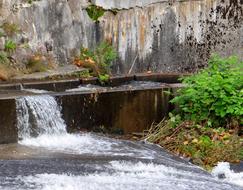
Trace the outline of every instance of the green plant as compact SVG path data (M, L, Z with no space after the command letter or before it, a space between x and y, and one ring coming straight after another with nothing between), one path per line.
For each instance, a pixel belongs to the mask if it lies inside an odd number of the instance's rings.
M17 24L5 22L6 23L3 23L1 27L4 31L6 35L11 37L20 32L20 30Z
M97 6L93 4L92 4L86 8L86 10L90 18L96 22L97 22L100 17L103 16L106 10L101 7Z
M182 78L182 81L185 85L185 87L179 90L179 95L170 102L177 104L180 108L184 119L189 120L195 121L201 124L208 126L228 126L235 127L239 126L242 121L243 111L243 62L240 62L237 58L233 56L228 58L221 58L215 55L209 60L208 67L207 68L192 76Z
M9 60L6 53L2 51L0 51L0 64L8 65L9 64Z
M13 41L11 40L7 40L5 43L5 44L4 48L6 52L11 53L16 50L17 46L17 44Z
M113 47L109 44L105 42L104 42L102 43L101 43L92 51L86 48L81 48L80 53L79 59L75 59L74 63L79 66L85 67L91 69L92 73L93 76L97 76L102 84L108 81L109 77L111 64L114 59L116 59L117 55L117 54Z

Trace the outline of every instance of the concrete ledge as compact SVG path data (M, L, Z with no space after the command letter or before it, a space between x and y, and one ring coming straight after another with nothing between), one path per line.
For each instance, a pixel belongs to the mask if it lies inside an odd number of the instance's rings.
M66 90L67 89L75 88L80 85L80 80L78 79L74 79L76 80L64 80L54 81L36 82L32 82L24 83L22 86L27 89L38 89L50 91L61 92Z
M61 92L67 90L65 89L75 88L81 84L85 85L90 84L98 85L100 84L97 77L92 77L88 78L74 79L65 80L67 79L61 80L53 80L41 81L43 80L36 81L32 81L17 83L8 83L0 84L0 94L2 92L1 91L12 90L21 90L21 88L25 88L38 89L57 92ZM137 81L149 81L165 83L169 84L178 83L181 76L186 76L184 75L178 74L174 74L154 73L150 74L142 73L144 74L129 75L113 76L111 77L106 85L109 86L117 86L134 80Z

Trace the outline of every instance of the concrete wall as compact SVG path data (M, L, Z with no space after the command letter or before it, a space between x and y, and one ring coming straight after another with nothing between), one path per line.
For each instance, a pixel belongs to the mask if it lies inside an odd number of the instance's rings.
M127 73L134 61L136 63L132 72L141 72L149 70L161 72L191 72L204 66L210 54L216 52L225 56L237 54L243 59L243 4L242 0L187 0L183 1L173 0L92 0L93 3L106 9L116 10L117 14L108 10L97 24L89 18L85 9L90 4L85 0L42 0L36 1L31 4L25 3L21 0L0 0L0 22L14 22L21 26L23 33L17 37L20 41L22 37L29 40L30 47L33 49L40 49L45 50L47 44L52 47L53 54L60 63L69 63L70 59L80 46L94 47L98 42L106 40L110 41L119 52L119 59L114 63L113 68L114 73Z

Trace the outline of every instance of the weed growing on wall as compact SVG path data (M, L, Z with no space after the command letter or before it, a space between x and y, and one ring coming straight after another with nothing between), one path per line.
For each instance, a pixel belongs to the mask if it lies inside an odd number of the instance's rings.
M101 7L97 6L93 4L89 6L86 8L86 12L87 11L89 17L96 22L97 22L99 18L103 16L106 10Z
M16 49L17 48L17 44L12 40L7 40L5 43L4 50L9 53L13 53Z

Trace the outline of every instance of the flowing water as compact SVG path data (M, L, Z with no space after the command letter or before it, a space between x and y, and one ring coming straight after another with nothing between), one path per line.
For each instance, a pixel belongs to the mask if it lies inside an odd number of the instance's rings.
M19 142L17 145L12 145L12 149L11 153L18 155L14 158L0 160L0 189L7 190L13 190L17 189L22 190L34 189L43 190L104 190L135 190L152 190L156 189L179 190L238 190L243 189L240 182L243 178L242 173L236 174L233 172L224 164L219 165L214 171L212 176L198 167L191 164L184 160L173 156L157 146L141 142L134 142L122 140L118 140L90 133L70 134L67 133L65 123L61 116L61 108L56 101L55 98L48 95L28 96L17 99L17 106ZM226 170L224 181L217 180L217 176ZM0 147L0 151L9 149L8 145L6 149ZM234 185L227 182L236 183Z
M127 82L122 85L111 87L107 87L95 85L90 84L86 85L81 85L76 88L66 90L66 92L76 92L84 91L99 92L103 92L113 90L128 90L141 89L156 88L160 88L163 86L165 86L165 83L158 82L144 81L129 81L131 82Z

